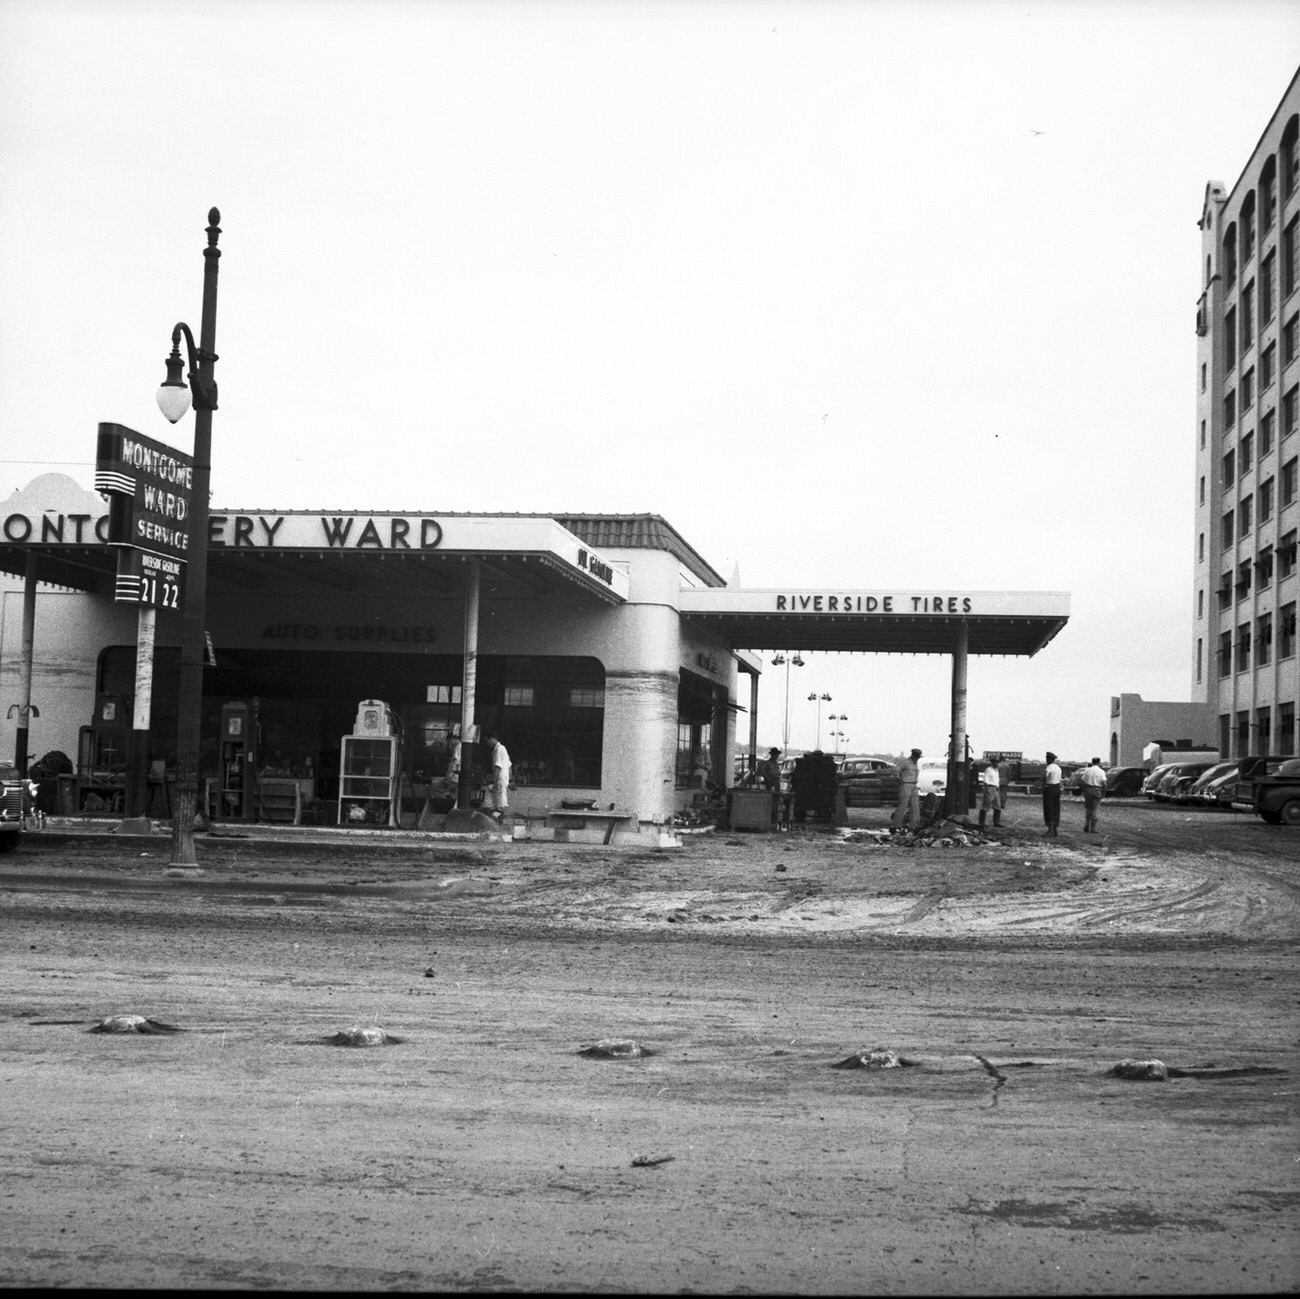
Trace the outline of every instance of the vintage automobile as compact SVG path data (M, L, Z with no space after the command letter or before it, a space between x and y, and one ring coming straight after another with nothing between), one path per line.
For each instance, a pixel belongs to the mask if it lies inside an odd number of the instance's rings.
M1223 778L1230 775L1235 777L1238 765L1235 759L1214 764L1194 780L1187 789L1185 798L1180 801L1201 806L1211 806L1215 804L1214 796L1207 797L1207 790Z
M1170 769L1152 788L1151 795L1155 801L1168 802L1185 802L1185 790L1190 787L1191 783L1214 764L1207 762L1173 764Z
M1154 767L1143 783L1141 793L1149 798L1154 798L1154 788L1169 772L1175 764L1167 763Z
M900 783L898 768L886 760L875 758L846 758L839 768L839 784L845 795L845 806L850 807L872 807L892 804L897 801Z
M1134 797L1141 793L1143 782L1148 774L1145 767L1118 767L1110 769L1107 773L1104 796L1108 798L1121 797Z
M1293 755L1251 756L1240 760L1231 806L1234 811L1258 811L1255 798L1256 783L1270 776L1284 764L1292 760Z
M0 852L11 851L18 846L25 828L24 813L24 802L26 795L26 784L17 768L10 764L0 764Z
M1293 758L1283 762L1272 773L1254 779L1254 809L1257 815L1270 824L1283 824L1300 828L1300 759Z

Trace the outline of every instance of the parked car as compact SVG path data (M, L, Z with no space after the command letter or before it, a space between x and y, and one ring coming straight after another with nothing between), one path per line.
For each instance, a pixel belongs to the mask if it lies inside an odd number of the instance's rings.
M900 785L898 768L884 759L868 758L847 758L840 766L838 775L839 783L845 794L845 804L849 807L867 807L896 803Z
M1251 755L1240 760L1237 780L1231 804L1233 810L1255 812L1254 785L1256 781L1272 774L1284 763L1290 760L1293 755L1281 755L1259 756Z
M1269 824L1283 824L1300 828L1300 759L1294 758L1281 763L1273 772L1254 781L1254 811Z
M1170 763L1159 765L1152 769L1143 784L1141 792L1148 798L1153 798L1154 787L1159 783L1175 764Z
M1152 789L1152 796L1157 801L1167 801L1184 802L1186 791L1194 780L1215 764L1207 762L1173 764L1170 769Z
M25 827L24 816L24 802L26 795L26 784L17 768L10 764L0 764L0 852L11 851L19 845Z
M947 760L922 760L918 765L918 796L923 798L931 792L941 796L946 792Z
M1225 811L1231 811L1238 780L1238 762L1233 762L1225 772L1202 785L1197 796L1202 805Z
M1214 764L1192 782L1187 792L1187 802L1203 806L1214 802L1214 798L1205 796L1207 789L1226 776L1235 776L1238 764L1235 759Z
M1141 793L1143 782L1148 774L1146 768L1138 766L1113 768L1108 771L1104 793L1104 797L1134 797Z

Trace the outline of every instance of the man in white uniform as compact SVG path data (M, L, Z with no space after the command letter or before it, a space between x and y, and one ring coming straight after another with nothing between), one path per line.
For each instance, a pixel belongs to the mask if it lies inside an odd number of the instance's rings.
M498 820L502 819L508 810L508 790L511 773L511 761L507 750L495 735L488 734L487 738L488 750L488 761L492 774L492 782L487 792L490 803L489 809Z

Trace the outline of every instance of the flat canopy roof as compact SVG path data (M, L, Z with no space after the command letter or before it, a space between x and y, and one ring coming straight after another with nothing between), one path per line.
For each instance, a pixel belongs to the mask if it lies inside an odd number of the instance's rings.
M523 598L574 587L607 603L624 603L629 589L628 573L551 517L514 515L406 514L348 511L213 510L209 518L207 564L210 590L255 590L304 583L338 590L421 589L438 596L461 591L461 564L474 558L482 563L484 598ZM66 476L51 474L39 478L0 506L0 571L22 576L30 559L35 562L37 581L100 593L114 591L118 549L106 543L108 506L99 493L87 491Z
M1069 617L1069 594L1061 592L1022 592L742 589L682 590L681 611L691 623L704 628L732 649L951 654L955 648L958 625L966 624L968 654L1034 655L1064 627Z

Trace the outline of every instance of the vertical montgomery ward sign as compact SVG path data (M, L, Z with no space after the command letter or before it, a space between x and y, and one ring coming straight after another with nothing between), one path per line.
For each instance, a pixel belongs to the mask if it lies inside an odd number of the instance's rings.
M193 458L113 422L98 425L95 486L109 501L108 543L119 548L114 600L169 609L179 609L181 576L188 557L190 505L193 479Z

